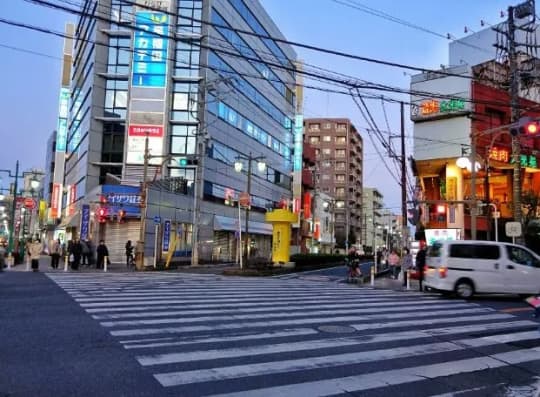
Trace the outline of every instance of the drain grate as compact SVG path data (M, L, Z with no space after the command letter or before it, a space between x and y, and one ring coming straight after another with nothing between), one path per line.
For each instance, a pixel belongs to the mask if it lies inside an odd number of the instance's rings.
M325 325L318 327L318 330L323 332L332 333L351 333L356 332L356 329L350 326L336 325Z

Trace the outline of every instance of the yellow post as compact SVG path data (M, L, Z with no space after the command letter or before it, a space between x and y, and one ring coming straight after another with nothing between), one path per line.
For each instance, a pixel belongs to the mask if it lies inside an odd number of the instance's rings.
M298 215L288 210L282 209L278 209L266 214L266 221L272 224L273 228L272 251L272 261L275 263L287 263L290 259L291 224L296 223Z

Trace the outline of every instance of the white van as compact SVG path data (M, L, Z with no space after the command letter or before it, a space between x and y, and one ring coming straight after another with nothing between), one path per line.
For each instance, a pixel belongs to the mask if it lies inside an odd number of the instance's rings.
M429 247L426 255L425 286L431 289L443 292L454 292L459 298L470 298L476 293L502 293L531 295L540 293L540 258L530 250L522 246L511 244L486 241L459 240L438 242Z

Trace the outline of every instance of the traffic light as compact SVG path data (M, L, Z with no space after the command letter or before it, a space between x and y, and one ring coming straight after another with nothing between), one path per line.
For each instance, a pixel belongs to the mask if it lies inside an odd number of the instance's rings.
M540 134L540 124L539 120L529 117L522 117L518 120L517 125L510 128L511 135L516 136L521 135L534 136Z
M182 167L196 166L198 164L198 160L196 158L192 157L183 157L178 160L179 165Z
M106 207L100 207L97 211L98 222L101 223L106 223L107 211Z
M117 214L117 218L119 223L123 223L125 221L126 211L124 209L120 209Z

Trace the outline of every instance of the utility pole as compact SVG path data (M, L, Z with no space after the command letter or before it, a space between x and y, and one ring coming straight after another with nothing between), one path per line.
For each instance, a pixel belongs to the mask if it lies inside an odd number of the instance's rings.
M136 253L138 256L136 262L136 266L137 270L143 270L145 265L144 258L145 232L146 224L147 202L147 181L149 157L149 132L146 133L143 160L143 179L141 185L141 198L140 221L140 227L139 240L137 244L137 248Z
M531 43L536 43L536 25L535 0L528 0L515 6L509 6L507 13L506 29L499 27L493 28L498 34L495 46L499 50L507 54L509 66L509 89L511 113L510 122L513 124L517 123L520 117L519 100L520 77L521 76L517 50L519 46L523 47L525 52L531 57L535 57L535 54L528 51L537 46ZM521 194L522 187L521 180L521 166L520 159L521 151L520 136L512 136L512 155L511 155L513 166L512 191L513 213L514 221L522 223L522 217ZM520 43L516 42L516 31L525 32L526 37L524 43ZM522 22L516 23L517 20Z
M471 239L476 241L477 237L477 214L476 191L476 163L477 165L476 156L476 135L474 129L471 133L471 150L470 154L471 174L471 197L470 201L471 221Z
M516 27L514 17L514 7L510 6L508 9L508 52L510 71L510 86L511 108L511 123L517 122L520 116L519 107L519 78L515 38ZM521 173L520 154L521 150L519 136L512 136L512 150L513 172L513 213L514 221L521 223L522 219L521 208Z
M197 138L197 150L196 157L198 160L195 171L194 190L192 226L192 247L191 266L197 266L199 263L199 234L200 212L200 207L203 194L203 174L202 176L203 168L203 160L205 155L204 150L206 143L204 137L199 135Z
M406 160L405 137L405 121L404 102L400 102L401 124L401 190L402 212L402 248L405 248L408 244L407 211L407 175Z

